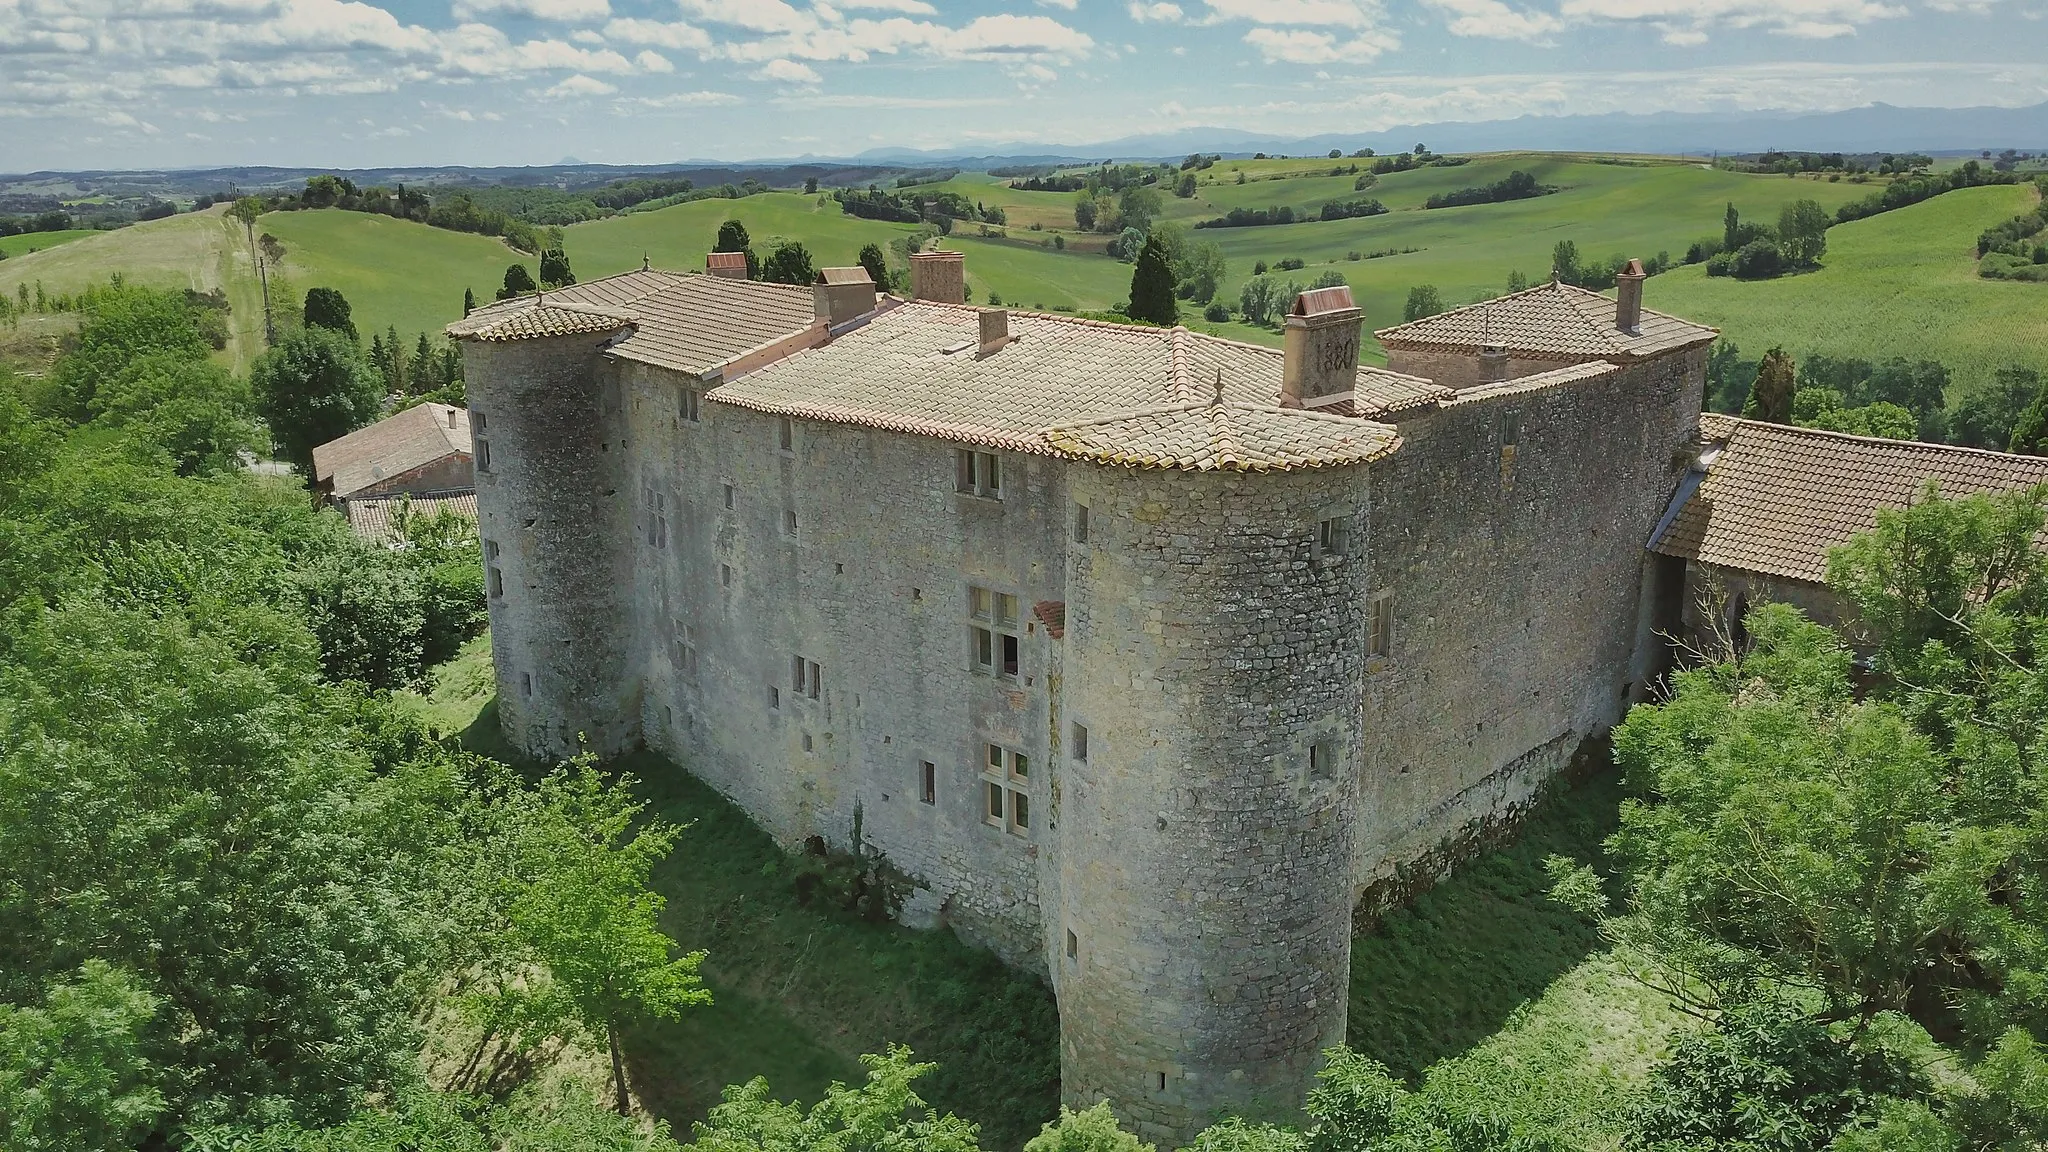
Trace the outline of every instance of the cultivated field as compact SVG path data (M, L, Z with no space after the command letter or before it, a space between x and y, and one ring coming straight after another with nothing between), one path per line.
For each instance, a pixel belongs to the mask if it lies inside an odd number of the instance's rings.
M32 233L0 237L0 256L11 258L55 247L68 242L95 235L97 231L90 229L70 229L61 231Z

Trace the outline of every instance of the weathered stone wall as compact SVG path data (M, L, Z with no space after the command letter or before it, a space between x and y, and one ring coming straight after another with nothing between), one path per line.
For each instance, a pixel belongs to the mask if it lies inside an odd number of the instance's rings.
M1683 623L1686 639L1697 647L1709 647L1713 629L1729 630L1734 615L1768 603L1786 603L1798 608L1810 619L1834 629L1862 651L1870 647L1852 603L1825 585L1689 561L1685 568L1686 594L1683 606Z
M472 488L474 473L470 456L465 453L451 453L446 456L415 469L380 481L350 494L350 499L406 493L416 494Z
M472 428L492 441L491 469L475 472L480 526L488 567L496 567L504 594L489 599L501 725L510 743L536 757L559 758L575 754L581 741L601 756L631 748L638 736L638 682L626 660L633 623L628 598L631 552L624 547L626 501L620 480L629 448L618 413L616 372L600 353L604 338L583 336L503 343L462 341Z
M1354 882L1362 888L1463 830L1509 812L1566 763L1582 740L1616 722L1640 679L1653 670L1644 592L1648 540L1684 467L1706 352L1699 350L1614 370L1599 377L1476 396L1400 424L1403 446L1373 469L1369 594L1391 592L1390 652L1364 669L1366 747ZM1504 464L1503 431L1518 441Z
M1480 361L1476 355L1447 352L1434 352L1387 349L1388 367L1394 371L1422 377L1444 386L1460 390L1481 384ZM1512 358L1507 361L1507 379L1516 379L1549 372L1594 358L1587 357L1574 359L1528 359Z
M1070 550L1063 680L1064 723L1087 726L1088 760L1062 759L1056 803L1057 908L1050 911L1062 1023L1062 1094L1077 1107L1105 1098L1148 1139L1183 1141L1221 1110L1288 1113L1297 1108L1322 1048L1344 1038L1349 956L1349 873L1359 758L1362 556L1316 555L1318 521L1343 519L1352 543L1364 540L1365 468L1254 476L1125 470L1073 465L1069 488L1089 509L1089 541ZM1321 745L1313 774L1310 746Z
M1030 615L1033 603L1062 599L1065 520L1064 465L1045 458L1003 453L1001 500L956 493L954 447L946 442L842 424L794 420L790 451L780 449L779 417L705 399L696 424L680 419L679 391L696 382L675 373L627 363L635 474L629 481L635 663L646 675L646 740L732 798L788 846L816 834L838 849L852 848L856 818L863 838L926 889L912 901L1021 968L1045 971L1037 862L1050 806L1050 636ZM1014 679L975 671L967 598L970 585L1017 596L1020 668ZM1022 836L983 821L983 762L988 743L1026 756L1025 791L1033 826ZM821 684L817 699L795 688L792 659L817 663ZM921 800L923 762L937 769L934 804ZM696 657L692 674L678 646L685 628ZM796 534L786 533L785 512L796 513Z

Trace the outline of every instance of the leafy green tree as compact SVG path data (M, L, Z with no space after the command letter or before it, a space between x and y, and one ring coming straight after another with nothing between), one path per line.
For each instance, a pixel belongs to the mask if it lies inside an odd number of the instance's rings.
M1747 240L1742 231L1740 216L1732 201L1727 204L1724 214L1724 226L1722 250L1726 252L1733 252L1740 248Z
M1997 370L1991 382L1965 392L1957 404L1949 423L1948 440L1964 446L2005 450L2013 438L2015 427L2043 389L2040 374L2032 369L2017 365L2008 365ZM2048 403L2039 418L2042 425L2048 426ZM2031 442L2038 443L2041 434L2030 431Z
M1574 241L1562 240L1554 245L1551 264L1553 279L1566 284L1578 284L1583 279L1584 273L1579 252Z
M1213 300L1227 274L1227 267L1221 247L1213 242L1198 242L1187 245L1184 256L1175 264L1176 295L1200 303L1207 303Z
M540 280L542 287L552 289L572 285L577 282L565 252L560 246L543 249L539 256Z
M1521 271L1517 270L1510 273L1507 283L1507 292L1512 293L1524 291L1530 286L1527 277Z
M360 337L351 317L351 305L338 289L316 287L307 290L303 310L303 323L305 327L319 327L343 333L352 343Z
M878 290L886 292L891 284L885 256L880 246L871 242L863 246L858 255L857 262L868 273Z
M750 245L750 237L743 223L736 219L728 219L720 224L713 247L713 252L739 252L745 255L748 279L757 279L760 275L760 264Z
M260 357L250 373L258 409L268 424L282 456L310 476L313 448L365 425L376 416L380 402L380 382L354 343L330 330L315 328L293 333Z
M1154 1147L1121 1129L1106 1100L1079 1112L1062 1105L1056 1120L1045 1124L1040 1133L1024 1144L1024 1152L1154 1152Z
M425 666L426 597L417 574L399 558L379 546L334 549L299 570L296 580L306 603L308 622L320 646L324 676L332 682L356 681L375 691L411 687L419 678Z
M644 805L632 797L629 780L605 781L587 757L555 771L539 787L555 818L544 825L548 832L527 846L536 857L536 879L511 906L510 919L517 933L545 965L580 1025L606 1041L610 1050L618 1112L629 1109L619 1030L637 1018L677 1019L687 1007L711 1002L698 974L704 952L672 956L675 944L658 926L665 899L647 887L652 865L667 855L681 829L660 819L639 824Z
M15 1007L0 1002L0 1143L19 1152L68 1152L74 1150L131 1148L152 1129L166 1104L157 1083L162 1073L143 1055L141 1034L155 1017L159 1003L128 974L97 959L86 961L73 976L49 988L43 1007Z
M1743 404L1741 415L1746 418L1777 423L1790 423L1796 386L1796 375L1793 361L1780 347L1774 347L1765 354L1758 368L1756 377Z
M474 311L476 305L473 291L469 288L465 287L464 293L463 310L463 315L466 317Z
M1175 184L1174 191L1176 197L1185 199L1192 198L1196 192L1196 178L1192 172L1185 172L1180 175Z
M204 359L210 351L190 308L177 293L129 287L98 295L87 311L74 349L59 360L52 370L52 388L66 417L83 421L96 412L97 389L120 374L137 357L153 354L169 355L184 360Z
M1781 211L1778 227L1778 242L1787 259L1797 267L1815 267L1825 253L1827 244L1826 231L1833 221L1831 215L1813 199L1802 199L1785 205Z
M801 242L788 240L777 244L760 270L760 278L768 282L808 286L816 280L817 274L811 254Z
M1136 228L1125 228L1105 246L1105 254L1119 262L1134 263L1147 242L1147 234Z
M2011 452L2032 455L2048 455L2048 383L2044 383L2036 390L2034 395L2013 423L2007 448ZM2023 386L2027 378L2037 375L2026 369L2008 369L2001 373L2000 382L2010 390L2017 390L2017 386ZM2012 382L2007 383L2007 372L2013 376Z
M240 469L243 453L255 449L261 433L254 419L254 403L248 382L212 362L166 353L154 353L133 358L119 374L104 382L93 397L94 425L124 429L134 442L148 450L166 453L179 475L222 474Z
M1410 322L1439 314L1445 311L1445 304L1437 288L1433 285L1423 284L1411 289L1404 308L1404 322Z
M840 1152L855 1149L894 1150L925 1152L979 1152L975 1126L949 1113L940 1115L913 1090L912 1082L932 1072L934 1065L911 1063L911 1050L897 1044L884 1055L862 1055L867 1081L856 1088L835 1081L827 1088L824 1099L806 1111L800 1105L773 1100L766 1080L758 1077L743 1085L728 1086L705 1120L696 1123L691 1147L698 1152Z
M505 274L503 284L495 296L497 300L509 299L539 290L539 286L534 280L532 274L523 264L515 263L508 267Z
M1179 320L1174 291L1174 277L1169 258L1162 242L1156 237L1147 240L1138 256L1131 283L1128 313L1132 318L1164 326L1174 325Z

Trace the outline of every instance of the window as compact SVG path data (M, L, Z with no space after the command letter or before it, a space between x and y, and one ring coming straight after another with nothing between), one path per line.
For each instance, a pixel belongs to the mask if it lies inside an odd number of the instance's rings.
M1073 759L1084 762L1088 760L1088 729L1079 723L1073 723L1071 727L1070 746Z
M1314 780L1328 780L1335 777L1337 769L1337 754L1334 743L1328 739L1311 744L1309 751L1309 777Z
M1387 657L1390 653L1391 606L1392 592L1377 593L1370 602L1368 620L1368 658Z
M733 484L728 483L723 485L723 507L729 510L734 509L736 505L736 490Z
M788 417L781 417L778 421L778 448L782 451L793 451L793 420Z
M720 564L720 571L721 585L728 588L732 582L733 569L728 565Z
M1020 642L1017 632L1019 613L1019 597L976 586L969 587L973 666L977 670L1016 678L1020 669Z
M521 673L521 696L530 698L532 694L532 677L531 673Z
M812 699L818 699L821 691L821 673L818 663L806 660L802 655L792 656L792 683L793 693L800 697L807 696Z
M1028 836L1030 827L1029 798L1025 790L1028 783L1028 758L1022 754L995 744L985 745L983 780L987 801L986 822L1020 836Z
M1511 488L1513 483L1513 470L1519 443L1520 421L1519 413L1504 412L1501 417L1500 446L1500 461L1501 479L1504 486Z
M690 423L697 423L700 419L699 405L700 401L700 394L696 389L684 388L680 390L679 401L679 415L681 420Z
M503 595L503 586L502 573L496 562L499 555L499 546L495 541L485 540L484 545L486 564L488 597L500 599Z
M783 528L785 536L794 539L798 534L798 524L797 513L793 510L785 509L783 513Z
M780 695L779 688L774 685L768 685L768 700L770 709L779 709L780 701Z
M677 674L687 679L694 679L697 672L697 654L695 646L693 628L677 620L674 624L674 664Z
M490 471L490 458L488 441L484 437L486 429L486 419L484 413L472 411L470 417L473 445L473 458L476 470L486 472Z
M643 489L643 495L646 499L649 515L647 526L647 546L664 550L668 541L668 524L666 514L665 493L655 489L651 484Z
M1340 558L1347 553L1349 517L1333 517L1319 521L1317 532L1317 553L1319 559L1329 559Z
M1001 472L999 458L994 454L974 451L970 449L956 449L956 492L996 499L1001 499Z
M1164 1071L1159 1071L1155 1073L1156 1080L1155 1081L1157 1091L1164 1092L1167 1087L1168 1073Z
M1074 528L1073 538L1075 543L1088 543L1089 509L1087 505L1077 503L1075 507Z
M1076 933L1070 929L1065 932L1065 956L1071 961L1078 961L1078 939Z
M936 804L936 767L933 762L920 761L921 801L926 804Z
M802 748L804 752L809 753L814 750L814 743L812 735L807 732L802 734Z
M821 690L821 676L819 666L814 662L807 662L808 673L807 684L807 692L810 698L818 700Z

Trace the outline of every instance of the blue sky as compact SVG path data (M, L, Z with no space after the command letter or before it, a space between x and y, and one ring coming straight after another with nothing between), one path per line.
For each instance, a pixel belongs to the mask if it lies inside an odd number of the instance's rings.
M1307 134L1536 114L1846 108L1879 101L1903 105L2024 105L2048 100L2047 0L0 0L0 169L230 165L548 164L566 156L613 163L853 154L868 148L1088 142L1195 125Z

